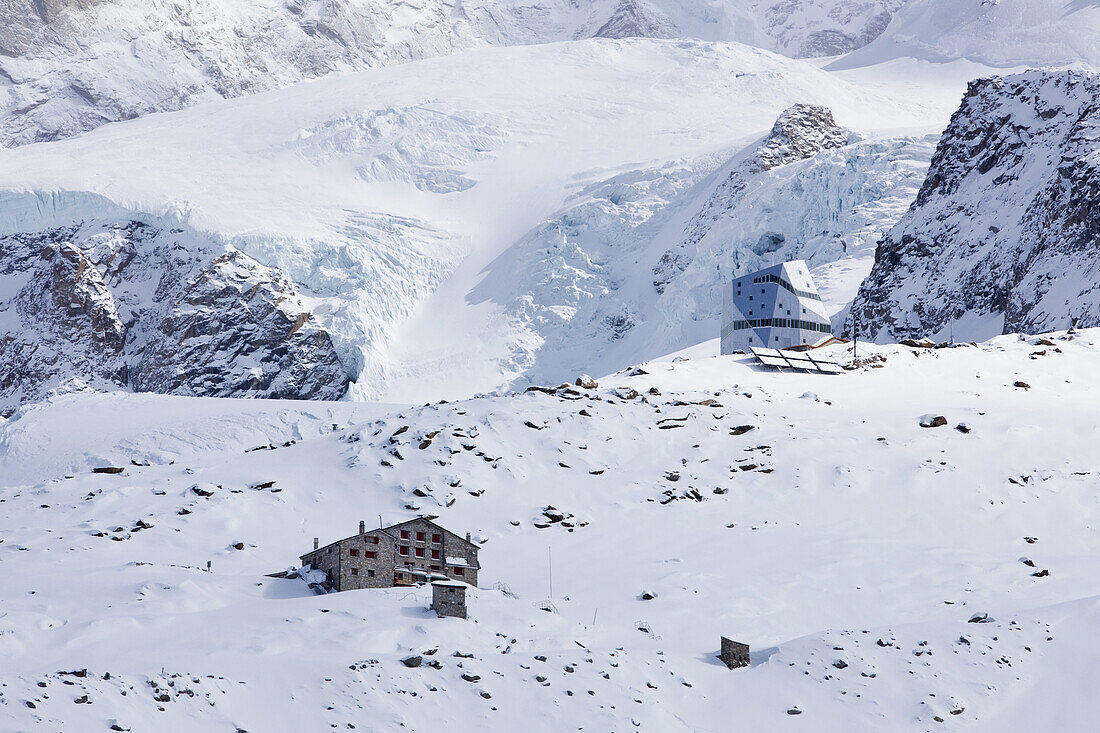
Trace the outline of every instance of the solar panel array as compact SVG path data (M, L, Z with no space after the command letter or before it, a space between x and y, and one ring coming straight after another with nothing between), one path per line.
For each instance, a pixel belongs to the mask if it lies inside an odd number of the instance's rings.
M754 348L750 350L760 364L766 367L780 369L787 368L810 372L815 372L829 374L838 374L843 373L843 369L838 363L811 355L810 352L793 352L767 348Z

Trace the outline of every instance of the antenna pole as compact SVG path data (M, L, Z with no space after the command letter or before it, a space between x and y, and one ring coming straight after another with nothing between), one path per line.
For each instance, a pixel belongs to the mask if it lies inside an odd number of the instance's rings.
M853 360L854 362L857 358L858 330L858 315L853 314L852 325Z

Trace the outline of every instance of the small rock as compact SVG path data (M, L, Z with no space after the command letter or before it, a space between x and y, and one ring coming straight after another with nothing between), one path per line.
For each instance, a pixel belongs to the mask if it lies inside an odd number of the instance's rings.
M1043 569L1034 573L1031 573L1032 577L1045 577L1049 576L1049 572L1047 569Z
M843 660L839 659L833 662L833 666L838 669L846 669L849 665Z
M971 433L971 428L965 423L960 423L954 428L961 433L966 434Z
M101 467L94 467L92 470L93 473L106 474L118 474L123 473L124 467L107 466Z
M734 436L738 436L746 433L754 429L755 426L749 425L742 425L731 428L730 434Z
M422 656L418 655L410 655L400 660L406 667L413 668L420 667L423 661Z
M243 550L245 546L243 542L236 542L231 545L232 548L238 550Z
M1024 389L1026 390L1030 389L1030 385L1028 383L1021 381L1016 381L1013 385L1014 387Z
M796 707L792 707L787 710L787 715L798 715L802 714L802 711Z
M647 601L655 599L658 594L647 591L643 591L640 597L642 601L643 600Z
M575 379L575 385L584 389L594 389L598 388L598 383L590 376L583 374Z
M987 613L977 613L972 616L968 621L968 623L986 623L990 620Z
M468 673L463 673L460 677L464 680L471 683L476 683L481 679L479 675Z
M926 428L933 428L947 425L947 419L941 415L928 414L921 416L919 426Z

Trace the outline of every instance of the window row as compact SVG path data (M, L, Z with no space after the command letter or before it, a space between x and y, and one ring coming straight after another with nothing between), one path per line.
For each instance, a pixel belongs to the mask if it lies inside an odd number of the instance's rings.
M790 292L800 297L821 301L821 297L818 294L796 288L790 283L774 275L765 275L753 279L753 283L774 282ZM737 287L740 288L740 283ZM737 294L740 295L740 290Z
M434 544L442 544L442 535L434 532L431 536L431 542ZM426 542L426 532L415 532L415 539L419 542ZM408 530L400 530L400 538L404 540L410 539L411 532Z
M766 319L740 320L731 323L728 332L753 328L773 327L784 328L794 328L825 333L831 333L831 326L811 321L806 321L798 319L774 318Z
M399 547L399 554L402 556L409 556L411 549L416 557L421 558L425 557L425 548L412 548L403 545ZM430 550L432 560L433 559L441 559L441 550L435 549Z

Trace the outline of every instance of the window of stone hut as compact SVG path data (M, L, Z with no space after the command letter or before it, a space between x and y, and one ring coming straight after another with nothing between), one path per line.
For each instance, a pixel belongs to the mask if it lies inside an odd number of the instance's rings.
M455 567L454 570L455 575L459 575L460 576L464 575L464 568L460 567Z
M372 544L376 545L379 544L379 537L375 536L365 538L365 544Z
M350 549L350 556L351 556L355 557L359 555L359 550L357 549Z
M407 556L409 553L409 547L405 546L400 546L399 551L400 555Z
M371 559L375 558L376 556L376 552L374 551L369 551L369 550L364 553L366 558Z
M432 536L432 543L439 544L441 543L442 539L441 534L437 534L433 533Z
M416 557L424 557L424 549L422 548L416 548L415 553Z
M437 549L433 549L432 551L431 549L431 555L432 559L440 559L441 553L441 551Z
M358 576L359 572L357 568L352 568L351 571L351 575L354 576Z
M409 531L407 530L400 530L400 538L403 539L409 539Z

